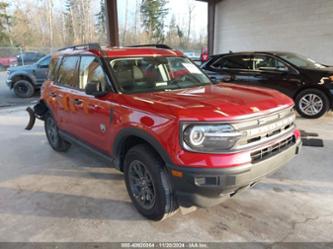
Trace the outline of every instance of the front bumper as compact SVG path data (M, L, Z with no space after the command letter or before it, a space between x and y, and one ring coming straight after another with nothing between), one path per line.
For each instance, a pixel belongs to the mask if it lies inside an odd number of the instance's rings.
M199 168L186 168L172 165L168 165L169 168L173 186L180 206L189 207L195 205L201 207L207 207L215 205L226 199L231 197L240 191L253 186L262 178L274 172L283 166L297 154L298 154L301 148L301 141L299 138L294 144L275 155L256 163L252 163L240 166L228 168L209 169ZM174 171L181 172L182 177L176 176L170 171Z
M8 79L6 80L6 84L10 89L14 86L13 85L12 82L13 84L12 80Z

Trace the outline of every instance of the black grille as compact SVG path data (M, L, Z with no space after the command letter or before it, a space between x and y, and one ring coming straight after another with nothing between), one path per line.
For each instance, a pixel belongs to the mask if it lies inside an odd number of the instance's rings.
M269 147L263 148L265 149L258 150L252 153L251 154L252 163L256 163L266 159L275 155L295 144L295 138L296 137L292 136L275 144Z

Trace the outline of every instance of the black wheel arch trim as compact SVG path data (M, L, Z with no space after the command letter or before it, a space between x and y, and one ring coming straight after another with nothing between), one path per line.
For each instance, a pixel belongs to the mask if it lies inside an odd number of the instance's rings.
M12 80L12 85L14 85L16 81L13 80L17 77L24 77L28 79L34 87L37 85L41 85L36 83L36 78L30 74L22 72L17 72L10 75L9 81L10 80Z
M112 154L115 159L116 168L121 169L122 169L122 155L121 155L124 143L126 139L132 136L136 137L143 140L153 148L163 160L166 164L167 165L172 164L172 162L168 154L164 148L158 140L143 130L139 128L130 127L128 128L123 128L117 135L113 143L112 150Z

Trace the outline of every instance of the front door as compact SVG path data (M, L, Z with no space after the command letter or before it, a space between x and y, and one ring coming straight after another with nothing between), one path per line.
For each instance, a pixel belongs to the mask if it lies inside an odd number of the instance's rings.
M41 85L47 78L48 72L51 56L47 56L37 64L37 68L35 69L35 73L36 81Z
M301 84L301 79L295 70L285 63L277 58L270 55L262 54L257 54L253 56L253 67L256 80L255 79L254 85L262 87L272 88L292 97L299 88Z
M96 84L98 89L104 93L107 87L108 87L106 75L99 59L94 56L81 56L79 67L79 76L77 88L71 95L70 101L74 111L71 121L72 123L72 134L84 142L101 151L107 152L108 148L108 141L110 141L110 133L112 118L112 103L103 99L103 97L96 97L86 94L84 90L87 84Z

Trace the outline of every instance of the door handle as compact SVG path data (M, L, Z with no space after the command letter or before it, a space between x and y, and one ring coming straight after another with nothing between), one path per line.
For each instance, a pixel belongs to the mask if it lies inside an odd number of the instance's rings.
M54 92L52 92L48 94L49 96L53 98L57 97L57 94Z
M90 104L89 107L89 109L95 111L101 109L101 106L93 104Z
M80 99L74 99L73 98L72 103L76 105L81 105L83 101Z

